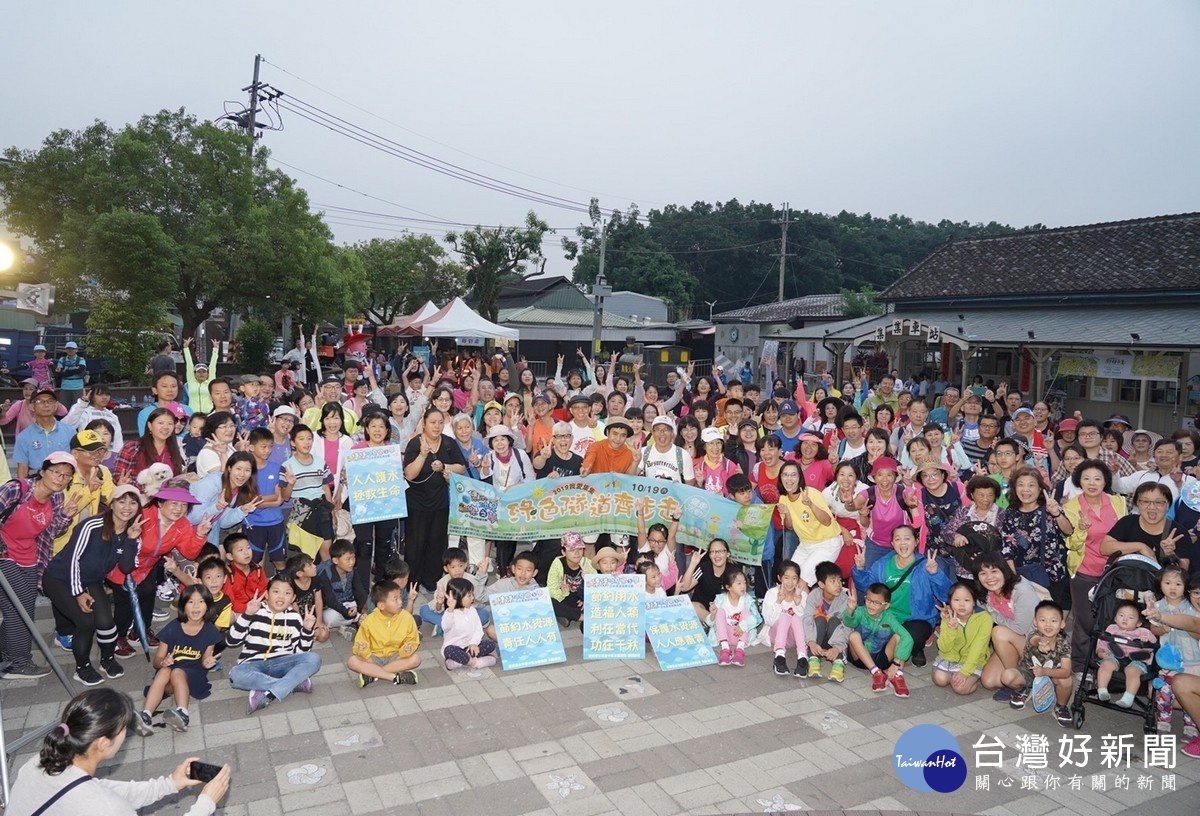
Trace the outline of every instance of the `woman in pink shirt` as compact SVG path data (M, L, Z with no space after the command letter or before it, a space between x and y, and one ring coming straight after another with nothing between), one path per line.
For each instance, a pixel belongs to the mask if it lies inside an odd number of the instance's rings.
M1062 509L1073 529L1066 539L1068 572L1072 572L1070 583L1073 622L1072 639L1072 666L1082 666L1087 657L1094 620L1089 593L1098 582L1104 570L1107 559L1101 549L1101 544L1118 520L1127 513L1126 501L1122 496L1111 494L1113 476L1108 467L1099 460L1092 459L1081 462L1071 475L1071 481L1083 491L1065 503Z

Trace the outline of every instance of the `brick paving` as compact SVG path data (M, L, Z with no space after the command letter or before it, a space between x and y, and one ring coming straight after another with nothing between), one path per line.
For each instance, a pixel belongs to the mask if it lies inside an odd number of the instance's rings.
M1097 752L1083 773L1082 790L1069 790L1065 776L1057 790L1022 790L1023 769L1016 768L1015 735L1035 732L1051 737L1049 769L1057 768L1058 723L1031 710L1013 711L981 693L964 700L930 684L928 668L910 670L911 699L872 694L864 673L848 669L846 684L775 676L767 648L750 649L745 669L715 666L663 673L653 658L632 662L583 662L578 627L565 633L568 663L508 673L498 668L449 674L436 658L437 640L423 640L420 684L414 688L377 683L359 691L343 665L351 643L338 637L316 648L324 662L311 695L297 694L252 717L245 714L246 696L215 676L213 697L191 705L192 725L187 734L159 728L149 739L130 734L117 758L101 770L117 779L143 778L168 772L188 755L234 765L234 782L221 811L229 816L363 814L587 816L591 814L706 814L852 810L860 812L978 813L999 816L1195 813L1200 789L1200 762L1179 754L1175 793L1160 790L1160 770L1142 771L1140 720L1089 706L1085 728L1096 748L1103 733L1134 735L1131 791L1113 790L1118 772L1107 770L1105 791L1093 791L1090 776L1101 771ZM894 741L909 725L935 723L955 734L972 769L963 788L950 795L919 793L902 786L890 768ZM0 681L6 737L57 719L67 696L53 676L37 681ZM982 733L1001 737L1007 746L1004 769L987 769L991 790L976 791L973 745ZM138 700L151 671L140 657L125 661L126 676L112 683ZM182 813L192 801L184 794L142 812L158 814ZM51 629L49 608L38 606L39 629ZM1153 773L1152 791L1137 790L1138 776ZM54 648L56 660L71 672L71 655ZM13 773L33 753L27 750L12 760Z

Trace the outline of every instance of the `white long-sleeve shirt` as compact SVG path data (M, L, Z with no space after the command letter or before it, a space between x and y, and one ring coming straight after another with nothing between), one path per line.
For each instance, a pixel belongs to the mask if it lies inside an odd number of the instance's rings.
M120 781L104 778L94 778L77 785L43 812L43 816L75 816L84 812L90 816L137 816L137 811L177 792L175 784L168 775L143 781ZM64 787L85 775L84 771L73 765L68 766L61 774L54 776L45 773L39 765L39 757L34 756L25 763L18 773L7 811L10 816L29 816ZM216 811L216 805L207 795L201 794L183 816L208 816Z

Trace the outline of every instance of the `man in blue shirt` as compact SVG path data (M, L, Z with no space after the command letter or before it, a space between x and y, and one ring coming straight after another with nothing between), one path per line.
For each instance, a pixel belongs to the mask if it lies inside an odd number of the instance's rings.
M69 341L64 346L65 354L56 360L55 371L59 378L59 386L63 403L72 406L82 395L88 379L87 362L78 352L78 344L74 341Z
M14 448L13 461L17 463L17 477L23 479L40 470L46 457L55 452L71 453L71 442L75 433L74 428L57 420L54 415L59 402L53 389L41 389L30 399L34 415L34 423L18 434Z

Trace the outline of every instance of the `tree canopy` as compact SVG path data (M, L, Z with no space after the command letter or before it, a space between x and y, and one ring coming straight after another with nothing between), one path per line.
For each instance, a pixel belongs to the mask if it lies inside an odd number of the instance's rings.
M454 232L447 233L444 240L460 254L466 269L466 282L475 295L477 312L494 323L497 319L499 293L504 284L540 274L546 264L541 249L543 239L551 228L530 210L522 227L473 228L461 234Z
M390 324L398 317L411 313L428 300L443 303L463 293L466 273L462 266L450 260L446 252L433 237L425 235L406 235L396 239L375 239L354 244L349 250L358 256L365 272L369 288L369 296L364 307L366 317L380 325Z
M305 322L338 318L357 309L368 288L360 258L333 246L329 229L309 208L307 196L288 176L267 166L265 148L248 155L246 136L191 117L182 110L158 112L118 131L99 121L79 131L61 130L49 135L38 150L6 149L7 164L0 164L3 199L0 214L14 232L31 238L57 292L57 303L66 311L101 309L107 320L134 327L156 310L162 319L168 306L183 319L183 335L188 336L219 307L277 319L287 311Z
M690 307L702 301L717 300L716 312L770 302L777 298L782 212L773 205L753 202L744 205L735 199L722 203L697 202L690 206L671 205L642 214L634 203L624 213L615 210L604 223L597 202L593 199L589 222L576 228L576 239L562 240L566 259L575 261L573 279L577 284L591 285L597 276L601 228L607 231L605 274L614 287L668 299L678 320L688 317ZM882 218L845 212L830 216L805 210L790 212L784 282L784 298L869 288L881 291L948 239L1006 233L1013 228L993 222L986 225L944 220L934 225L898 215Z

